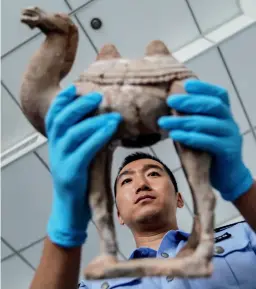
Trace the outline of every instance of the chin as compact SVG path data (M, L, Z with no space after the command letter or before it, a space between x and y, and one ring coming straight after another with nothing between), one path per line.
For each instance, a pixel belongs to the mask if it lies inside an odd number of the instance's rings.
M161 216L162 212L161 208L157 208L154 206L146 206L142 208L137 213L135 218L137 223L148 223L153 221L157 218Z

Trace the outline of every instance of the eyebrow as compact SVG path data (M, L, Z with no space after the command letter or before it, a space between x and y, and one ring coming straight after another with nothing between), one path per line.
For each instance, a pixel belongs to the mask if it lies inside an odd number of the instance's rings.
M163 173L164 171L164 169L157 165L153 164L147 164L143 166L142 171L144 172L152 168L154 168L162 171ZM135 173L134 170L128 169L119 174L117 178L117 183L120 179L120 178L124 176L125 175L131 175Z

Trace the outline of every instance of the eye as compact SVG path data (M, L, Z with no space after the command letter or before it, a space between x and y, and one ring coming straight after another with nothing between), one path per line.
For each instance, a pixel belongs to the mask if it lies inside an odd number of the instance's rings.
M128 179L124 179L121 183L121 186L132 181L132 179L130 178L126 178Z
M160 175L157 171L153 171L149 173L149 176L160 176Z

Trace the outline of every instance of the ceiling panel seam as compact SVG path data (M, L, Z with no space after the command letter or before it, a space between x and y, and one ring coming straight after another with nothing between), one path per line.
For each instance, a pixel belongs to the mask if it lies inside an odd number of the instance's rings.
M239 102L241 106L247 120L249 124L249 126L252 132L254 139L256 143L256 133L253 128L253 125L248 114L246 109L239 91L235 82L233 78L232 73L229 68L224 56L222 52L220 47L218 46L217 45L217 50L219 54L225 68L232 84L236 93L238 97Z
M20 104L12 93L7 86L3 81L4 80L1 80L1 84L4 88L8 94L12 99L18 107L22 113L23 115L23 112Z
M18 250L16 250L16 252L14 252L10 255L9 255L2 259L2 261L4 261L12 257L13 257L14 254L15 256L17 251L17 253L22 253L28 249L29 249L34 246L40 243L41 242L43 242L46 237L46 236L44 237L39 239L33 242L28 245L25 245L27 246L21 248ZM8 244L10 243L7 243L9 248L12 246ZM6 246L6 243L5 244Z
M50 172L50 169L46 161L41 157L37 151L32 152L34 153L34 154L46 169Z
M78 23L81 29L85 35L92 46L95 52L98 53L98 50L91 38L85 29L80 20L76 14L76 12L75 12L71 15L74 15L74 17ZM69 4L68 0L64 0L64 1L69 8L70 9L72 9L71 5ZM87 2L85 6L84 3L82 8L83 8L88 4L90 4ZM88 2L90 2L90 3L94 1L96 0L92 0ZM79 11L82 9L80 8L78 11ZM74 11L76 11L75 9Z
M203 35L203 33L198 21L196 16L190 4L189 0L185 0L186 3L191 14L197 28L200 34Z
M219 28L223 25L224 25L228 22L231 21L236 18L244 14L240 6L240 1L236 0L237 1L235 2L239 2L239 4L237 3L236 4L239 9L239 11L238 13L234 15L223 23L221 23L204 31L202 31L202 30L196 16L190 3L189 0L185 0L196 25L201 35L203 36Z
M9 55L23 46L28 43L32 40L36 38L40 35L44 33L41 32L39 32L25 40L14 47L2 55L1 56L1 60L2 60ZM72 16L95 0L91 0L83 4L76 8L77 9L72 10L72 8L69 3L65 0L64 1L65 3L71 11L67 14L70 16ZM86 33L86 35L91 43L89 36L88 38L87 34ZM77 19L75 15L76 21Z
M26 259L26 258L21 255L19 251L15 250L15 248L8 243L2 236L1 238L2 242L7 246L13 251L14 251L14 254L8 258L6 258L5 257L5 262L8 259L9 261L9 259L14 257L18 257L25 263L34 271L37 269ZM4 262L3 260L2 263Z

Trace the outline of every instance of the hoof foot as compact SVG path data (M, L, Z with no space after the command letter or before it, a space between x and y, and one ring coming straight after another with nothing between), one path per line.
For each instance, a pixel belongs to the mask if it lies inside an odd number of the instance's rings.
M119 262L117 258L113 256L109 255L104 255L106 256L99 256L97 257L89 264L84 273L84 275L87 280L92 279L101 279L105 278L105 271L107 271L111 266L116 264Z

